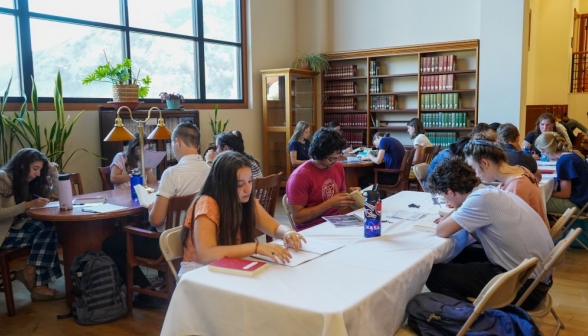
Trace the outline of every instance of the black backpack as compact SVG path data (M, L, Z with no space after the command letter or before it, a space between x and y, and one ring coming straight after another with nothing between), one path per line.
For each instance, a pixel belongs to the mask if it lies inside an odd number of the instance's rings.
M407 306L408 324L418 335L456 335L460 330L474 310L473 303L461 301L439 293L420 293L410 300ZM465 335L471 336L486 335L514 336L523 335L539 336L541 333L529 315L522 308L510 305L500 309L491 309L487 310L477 318Z
M71 266L71 273L72 281L75 291L74 301L69 314L57 316L59 319L73 316L77 323L83 325L92 325L110 322L126 316L128 311L126 297L126 287L122 282L115 264L113 260L103 252L99 251L88 251L75 257Z

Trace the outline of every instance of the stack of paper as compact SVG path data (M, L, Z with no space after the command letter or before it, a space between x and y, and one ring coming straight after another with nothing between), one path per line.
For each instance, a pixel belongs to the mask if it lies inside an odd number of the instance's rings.
M147 208L153 203L154 203L156 198L156 194L155 192L149 193L147 189L141 185L139 184L134 186L136 192L141 206Z
M322 255L342 247L344 245L318 241L307 238L307 242L305 243L303 242L301 250L297 251L291 248L288 249L288 251L292 256L289 263L283 264L284 265L292 267L296 266L308 261L316 258ZM269 257L257 254L254 254L253 257L268 261L273 263L274 261ZM274 240L271 244L278 244L284 247L283 240ZM280 261L278 264L282 264Z

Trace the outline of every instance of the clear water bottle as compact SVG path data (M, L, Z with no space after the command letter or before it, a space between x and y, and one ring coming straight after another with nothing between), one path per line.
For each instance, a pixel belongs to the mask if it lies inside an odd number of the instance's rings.
M365 218L364 229L364 237L369 238L373 237L377 237L381 235L381 225L380 221L381 217L381 204L379 191L375 190L370 191L366 191L363 193L366 198L364 205L364 214Z
M132 170L130 178L131 188L131 196L133 200L134 201L138 201L138 196L135 189L135 185L142 185L143 181L142 177L138 168L136 168Z
M60 174L58 179L58 183L59 199L60 210L73 210L73 203L72 188L70 180L69 174Z

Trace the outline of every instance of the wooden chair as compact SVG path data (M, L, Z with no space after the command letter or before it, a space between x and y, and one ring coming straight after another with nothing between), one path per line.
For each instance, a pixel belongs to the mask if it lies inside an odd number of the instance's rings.
M571 230L565 238L559 241L543 262L544 269L537 278L536 278L517 302L516 305L520 307L539 283L543 279L559 265L563 262L565 252L578 237L582 231L579 227ZM554 335L558 334L560 329L564 329L565 327L563 323L556 314L552 306L552 299L548 293L542 301L535 309L527 311L532 318L543 318L551 312L557 323Z
M80 173L71 173L70 172L69 177L72 187L72 194L73 196L80 195L84 193Z
M13 291L11 282L14 278L9 265L10 261L23 257L30 255L31 249L28 245L27 247L10 248L4 249L0 249L0 272L2 276L2 284L0 287L4 293L7 309L7 313L9 317L15 316L16 312L14 301Z
M181 240L181 231L184 226L179 226L166 230L162 232L159 241L162 254L169 267L170 270L174 277L176 281L179 281L178 272L183 255L183 246Z
M429 147L425 147L423 151L424 151L423 156L423 162L429 164L430 164L434 157L438 154L441 149L441 146L439 145L434 145L436 146Z
M279 196L280 186L282 180L283 172L279 172L279 173L260 178L253 179L253 192L252 192L266 211L273 217L275 213L275 209L277 200Z
M137 292L170 300L175 288L175 278L163 255L156 259L151 259L134 255L133 235L156 239L160 239L161 233L142 229L131 226L125 226L124 230L127 234L127 295L129 314L132 310L133 292ZM182 215L182 211L187 211L192 202L195 194L170 197L166 217L166 226L168 229L180 226ZM158 270L165 273L164 280L145 288L133 287L133 280L134 276L133 268L137 266L141 266Z
M383 198L394 194L404 190L408 190L409 178L411 167L412 161L414 154L415 148L406 151L402 163L401 167L398 169L394 169L374 168L374 185L378 185ZM393 173L398 174L398 178L395 184L391 185L385 185L378 182L378 173Z
M583 132L580 132L576 137L575 141L572 148L576 150L585 155L587 154L585 150L584 149L583 145L582 145L586 136Z
M114 188L112 183L110 179L111 171L110 165L105 167L98 167L98 169L101 179L102 183L103 191L109 190L113 190Z
M428 188L424 188L423 182L426 180L428 171L430 164L428 163L423 162L412 167L415 177L419 184L421 190L426 192Z
M287 195L284 195L282 199L282 204L284 209L286 213L291 226L294 230L298 231L295 223L293 220L292 214L292 210L290 204L289 204Z
M497 275L488 282L474 302L474 310L462 327L457 335L462 336L466 333L478 317L488 309L502 308L510 304L516 297L518 291L525 283L538 263L538 258L534 257L532 258L523 260L521 264L512 270ZM404 335L417 335L407 326L403 326L395 335L397 336Z
M568 217L572 220L570 222L564 221L564 225L562 226L560 230L562 233L568 231L572 227L576 220L580 219L581 220L588 220L588 216L586 212L588 208L588 203L586 203L579 212L573 213ZM569 209L563 214L547 212L548 214L556 217L562 218ZM588 251L588 247L577 238L576 237L576 242L582 247ZM588 237L588 233L582 230L581 229L581 233Z

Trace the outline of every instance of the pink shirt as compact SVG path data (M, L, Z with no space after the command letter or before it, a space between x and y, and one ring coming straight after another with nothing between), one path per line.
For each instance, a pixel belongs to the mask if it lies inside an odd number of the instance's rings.
M500 183L499 188L513 193L520 197L536 211L543 220L548 230L550 229L549 221L548 221L546 209L546 205L542 197L540 188L533 174L525 167L520 166L524 171L524 173L517 177L511 179L505 184Z

